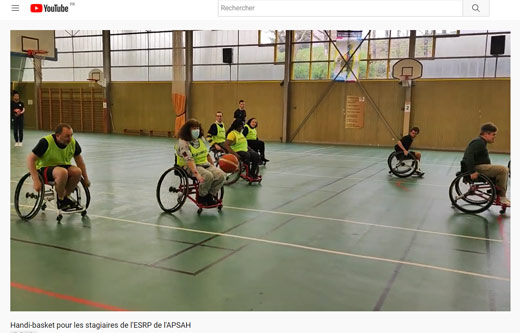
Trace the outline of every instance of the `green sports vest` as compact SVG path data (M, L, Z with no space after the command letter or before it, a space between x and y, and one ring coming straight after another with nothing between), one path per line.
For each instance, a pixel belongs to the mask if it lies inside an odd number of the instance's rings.
M231 144L231 149L236 152L242 151L246 151L246 153L248 149L247 140L242 133L235 130L231 131L235 133L235 135L236 139L234 144L232 146Z
M201 138L199 138L199 148L196 148L189 144L190 151L192 155L194 161L196 165L200 165L207 164L208 162L207 158L208 152L208 150L205 144ZM176 148L177 160L177 164L182 167L182 166L186 166L187 164L186 160L177 154L177 150Z
M225 137L226 130L225 132L225 127L224 123L221 123L222 127L216 122L215 122L217 129L217 135L213 136L212 137L212 144L218 143L216 144L222 143L226 141L226 135Z
M44 137L48 143L48 147L46 151L43 156L37 159L36 164L36 168L39 169L46 167L52 166L63 165L71 165L71 161L74 156L76 143L74 138L72 136L70 143L63 149L58 147L52 135L47 135L49 136Z
M248 128L248 132L246 138L248 140L257 140L257 133L256 128L252 128L248 125L247 124L244 126Z

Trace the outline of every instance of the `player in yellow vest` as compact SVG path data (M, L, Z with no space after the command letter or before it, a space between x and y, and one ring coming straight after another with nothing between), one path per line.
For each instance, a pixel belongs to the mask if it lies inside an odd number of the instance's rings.
M223 114L219 110L216 114L216 120L210 127L208 131L207 137L213 151L225 151L223 144L226 140L226 133L225 126L223 122Z
M226 137L226 143L231 149L230 153L233 153L236 157L241 159L245 163L249 166L249 175L253 178L258 178L258 165L260 160L260 156L248 146L246 137L242 133L244 125L241 119L235 119L230 128L228 129Z
M244 128L243 133L247 140L249 147L260 154L261 159L264 164L270 161L265 158L265 146L264 142L258 139L257 131L258 123L257 118L250 118Z
M209 145L204 136L200 122L194 119L190 119L183 125L179 131L179 141L176 147L177 164L185 169L189 175L195 177L199 183L199 196L197 199L199 203L210 206L217 204L216 197L224 183L226 175L221 169L215 167L213 160L209 152Z
M64 210L77 209L81 209L76 202L67 197L72 193L83 175L86 186L90 185L84 161L81 155L81 148L79 144L73 137L73 131L70 125L63 123L57 126L55 133L42 138L27 158L27 167L31 174L34 184L33 186L36 191L40 191L42 185L39 180L38 173L42 175L45 183L54 181L57 194L57 201L58 208ZM70 164L73 157L77 166Z

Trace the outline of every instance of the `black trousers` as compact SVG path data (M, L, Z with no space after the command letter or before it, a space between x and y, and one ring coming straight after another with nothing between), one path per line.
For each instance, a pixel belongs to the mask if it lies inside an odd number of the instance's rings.
M265 145L263 141L259 140L248 140L248 146L254 151L259 153L262 160L265 159Z
M237 153L241 158L242 162L247 164L249 167L250 172L250 176L254 178L257 177L258 173L258 167L260 159L260 156L254 151L250 148L249 147L247 152L243 151L237 152Z
M23 134L24 120L24 116L22 115L23 116L15 117L13 119L13 126L14 136L15 142L23 142Z

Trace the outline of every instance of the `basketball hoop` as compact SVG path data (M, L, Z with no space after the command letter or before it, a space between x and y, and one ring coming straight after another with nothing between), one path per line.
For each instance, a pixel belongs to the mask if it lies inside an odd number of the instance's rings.
M40 50L28 49L27 52L27 56L32 59L34 69L35 69L36 74L40 79L41 81L42 77L42 70L43 60L45 59L45 55L49 52L44 50Z
M403 75L399 76L399 78L400 81L402 86L405 87L410 87L411 85L411 80L409 75Z
M101 70L97 69L92 69L89 73L87 80L89 81L89 86L93 88L94 87L105 87L105 82L104 78L103 73Z
M96 87L97 83L99 80L93 78L89 78L87 79L89 82L89 87L93 88Z

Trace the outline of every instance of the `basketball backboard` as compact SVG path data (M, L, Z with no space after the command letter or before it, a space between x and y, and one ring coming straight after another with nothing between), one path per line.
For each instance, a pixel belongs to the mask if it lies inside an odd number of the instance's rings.
M28 56L27 51L30 50L42 50L48 53L42 58L46 60L57 61L57 53L55 45L55 30L11 30L11 55L26 57Z
M405 77L409 80L416 79L422 77L423 71L423 66L421 62L414 59L408 58L406 59L402 59L397 62L393 65L392 76L396 79L404 79Z

